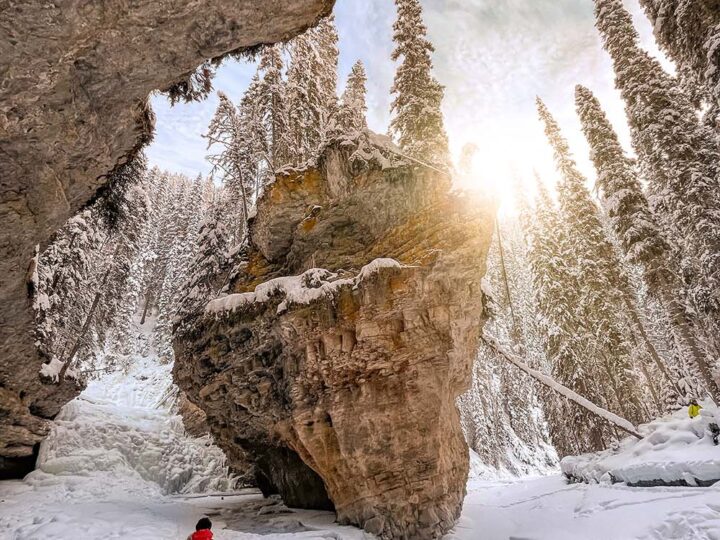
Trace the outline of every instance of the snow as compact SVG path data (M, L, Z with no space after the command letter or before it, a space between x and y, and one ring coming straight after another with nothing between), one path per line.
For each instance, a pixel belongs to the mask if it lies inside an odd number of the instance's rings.
M307 539L370 540L372 536L356 528L338 525L332 512L287 509L277 498L264 499L257 490L236 490L224 466L223 454L206 438L197 439L187 436L172 408L171 364L161 364L152 350L148 355L135 357L126 370L116 369L91 382L84 393L61 410L47 439L41 445L38 468L21 481L0 481L0 539L25 540L117 539L150 540L185 539L201 516L211 517L216 540L276 539L289 540ZM505 472L490 468L471 451L468 491L460 520L445 540L485 540L532 539L536 540L675 539L717 540L720 536L720 485L707 488L681 487L632 488L622 484L594 483L568 484L562 475L507 480ZM707 439L698 437L718 411L711 403L704 403L705 417L692 421L679 414L639 428L646 439L623 441L620 453L627 472L633 464L656 463L662 458L670 465L682 462L698 479L707 477L712 468L720 471L720 452ZM314 269L305 278L302 289L323 288L329 278L329 271ZM351 282L367 278L382 268L399 266L395 260L381 259L364 268ZM155 322L149 321L137 337L147 338ZM703 470L697 457L704 456ZM274 294L256 290L255 294Z
M57 382L62 368L64 363L58 359L54 357L47 363L42 364L39 372L41 376L51 379L53 382Z
M617 447L600 452L563 458L560 469L567 475L586 482L625 482L631 484L658 481L666 483L679 482L696 485L697 481L706 482L720 479L720 447L713 444L708 428L710 422L720 423L720 415L717 408L710 400L701 403L702 407L701 416L691 419L684 408L670 415L639 427L644 439L625 438Z
M469 482L462 514L455 528L444 540L606 540L628 540L632 539L655 540L715 540L720 538L720 488L659 487L651 488L633 488L622 485L568 484L560 474L546 477L517 479L512 481Z
M127 539L140 540L175 540L185 538L202 515L211 517L216 540L268 539L287 540L310 539L369 540L374 537L356 528L337 525L333 513L288 509L276 498L265 499L255 490L224 492L223 476L212 463L212 451L185 436L164 404L155 408L168 382L163 374L168 368L144 358L126 378L128 388L117 390L122 374L114 373L92 383L88 391L63 409L50 437L43 443L38 469L21 481L0 481L0 538L16 540ZM532 540L680 539L713 540L720 538L720 487L701 488L679 487L632 488L621 484L568 484L562 475L499 481L495 472L471 454L471 473L461 518L445 540ZM192 495L186 491L211 491Z
M221 313L227 311L233 311L252 304L265 302L275 295L280 295L284 298L277 308L278 313L284 312L292 304L307 304L324 297L332 296L338 288L347 285L355 287L361 282L376 273L382 268L400 268L401 264L393 259L385 258L378 258L363 266L355 278L339 278L338 274L325 269L315 268L310 269L299 275L274 278L257 286L253 292L249 292L232 294L211 300L206 306L205 313Z
M720 489L679 487L633 488L622 485L567 484L561 475L519 479L509 481L470 481L461 518L444 540L633 540L715 540L720 537ZM289 510L273 498L265 500L254 490L243 490L237 494L169 497L128 496L120 491L108 491L95 499L79 489L62 491L32 487L21 481L0 481L0 538L17 540L85 538L95 540L126 538L136 540L176 540L185 538L201 515L210 515L216 540L243 540L247 539L286 540L308 539L369 540L374 537L355 528L337 525L331 512Z

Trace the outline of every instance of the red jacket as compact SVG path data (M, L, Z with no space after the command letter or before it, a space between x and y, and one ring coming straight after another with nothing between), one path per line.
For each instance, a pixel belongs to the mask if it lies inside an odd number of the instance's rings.
M213 540L213 534L210 529L203 529L195 532L187 539L190 540Z

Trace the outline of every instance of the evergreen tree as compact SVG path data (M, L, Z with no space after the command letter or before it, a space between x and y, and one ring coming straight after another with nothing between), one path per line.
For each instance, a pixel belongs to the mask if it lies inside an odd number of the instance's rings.
M340 130L344 133L354 132L363 130L367 128L366 113L367 109L366 100L366 89L365 84L367 79L362 61L358 60L353 66L349 75L345 89L341 98L341 104L338 113L338 123Z
M615 132L596 98L587 88L576 86L576 104L583 130L591 149L591 158L597 171L597 185L613 229L630 261L642 267L646 284L650 292L666 307L677 346L682 356L694 362L709 388L716 390L705 356L688 323L685 309L682 302L682 288L672 267L674 262L670 247L663 236L637 179L633 161L625 155Z
M170 247L158 300L158 316L155 331L155 342L157 354L161 361L171 361L173 353L171 343L173 322L183 294L182 285L188 280L191 262L197 250L197 240L199 220L202 216L201 179L192 182L182 176L177 183L174 198L177 202L170 209L168 228L172 231L169 241Z
M63 361L74 342L92 302L94 291L87 285L97 273L102 263L99 254L107 239L107 231L99 225L101 221L96 206L92 206L71 219L56 233L48 246L40 255L38 263L38 281L35 299L36 333L40 350L47 359ZM84 359L92 357L98 348L98 343L86 338L78 355Z
M129 353L128 345L131 325L140 290L136 271L137 261L141 247L142 233L148 220L151 204L148 193L147 165L144 156L140 155L116 171L110 181L122 183L122 198L118 197L115 203L118 207L115 211L118 215L116 223L111 230L111 241L108 246L105 266L110 269L93 323L97 335L103 336L109 346L121 353Z
M459 403L462 424L470 447L477 452L485 464L508 470L514 474L521 474L551 466L556 462L556 455L548 443L549 438L538 394L543 391L532 378L520 375L490 347L481 345L474 365L471 390L460 398ZM483 332L511 349L522 344L524 355L539 363L544 357L537 327L537 313L522 236L514 219L507 219L498 224L498 232L490 248L484 282L484 304L490 315Z
M251 212L253 194L257 192L258 176L257 154L263 150L256 147L257 142L265 140L265 132L257 112L257 92L259 85L259 78L255 75L243 99L242 109L242 117L226 95L218 91L219 105L211 121L205 136L208 140L208 149L215 145L220 147L219 153L208 156L208 160L213 165L212 174L220 177L227 189L228 194L225 218L229 221L236 242L240 242L245 237L247 220Z
M185 327L183 322L187 316L198 313L221 287L223 276L227 271L229 259L228 251L230 246L229 235L222 218L221 205L217 205L213 208L209 209L199 229L197 242L198 248L190 265L190 271L188 279L182 288L185 293L179 305L175 318L175 326L179 325L181 331Z
M695 80L701 83L711 95L716 106L720 101L720 8L716 0L639 0L653 25L655 37L660 46L678 66L680 73L692 72Z
M643 415L635 384L629 380L631 344L624 333L622 317L623 311L631 316L637 329L641 331L642 325L631 297L630 287L622 271L612 245L607 238L598 214L598 210L586 186L586 180L578 170L565 140L556 122L542 101L538 98L538 112L545 126L545 133L553 149L557 168L561 174L561 180L558 186L559 199L562 218L572 245L572 264L580 284L582 317L596 336L601 336L594 356L600 360L623 415L634 422L642 419ZM660 366L664 367L652 344L646 340L645 344ZM654 382L646 377L648 386Z
M262 146L267 167L267 176L272 177L274 171L289 163L290 159L290 131L288 113L286 109L286 88L282 76L283 63L280 49L278 45L264 48L258 66L259 79L257 91L257 114L263 133L257 133L262 136ZM248 103L253 102L251 97ZM245 115L241 111L241 117Z
M393 61L400 60L391 91L395 96L390 109L394 114L390 124L390 131L397 139L402 150L409 156L424 162L441 166L448 166L448 144L441 107L444 92L443 88L432 75L432 63L430 55L435 49L426 37L427 31L422 18L422 10L419 0L396 0L397 10L397 18L393 26L395 47L392 56Z
M131 278L130 269L137 254L141 229L147 216L148 202L145 185L146 167L144 156L140 154L133 159L115 169L109 178L108 187L91 206L69 221L59 232L39 259L36 305L38 339L41 351L49 358L61 361L60 380L78 364L94 363L95 359L113 337L125 330L130 316L127 304L133 300L135 282Z
M320 21L318 25L292 41L290 48L290 62L287 74L287 101L290 130L292 165L301 165L307 161L316 157L320 148L334 129L334 123L337 112L337 77L338 53L337 44L338 38L333 16Z
M664 72L658 62L639 47L638 37L629 14L623 7L621 0L595 0L596 23L615 67L616 83L625 101L633 142L644 176L649 182L651 204L670 242L682 249L684 277L689 283L692 300L701 315L697 321L706 325L708 336L720 336L720 191L718 183L718 169L720 158L715 140L710 130L701 125L690 99L674 79Z
M533 220L529 218L527 209L522 220L528 240L527 258L529 262L539 315L539 332L544 336L543 345L552 377L595 403L608 407L609 403L593 382L601 380L595 372L595 365L590 362L590 342L584 338L587 333L584 322L578 313L580 284L568 262L571 256L568 252L569 238L549 195L538 181L538 198ZM558 403L555 397L544 393L544 402L550 406L546 409L552 442L561 456L597 450L605 447L612 434L605 425L587 411L577 406L563 402Z

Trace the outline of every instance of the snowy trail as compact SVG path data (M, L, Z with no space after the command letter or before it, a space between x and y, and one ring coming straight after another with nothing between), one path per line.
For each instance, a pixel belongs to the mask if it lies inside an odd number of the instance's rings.
M212 517L216 540L273 539L309 539L366 540L374 537L356 528L336 525L333 513L287 509L277 498L264 499L255 489L225 493L232 483L223 466L222 454L206 439L188 438L163 398L168 395L169 367L149 358L135 361L132 374L115 373L91 384L85 393L62 409L51 435L43 444L37 470L21 481L0 481L0 540L67 540L79 538L91 540L183 540L203 514ZM446 540L623 540L637 539L720 540L720 486L708 488L673 487L633 488L618 484L566 484L561 475L513 480L487 480L493 472L472 458L475 478L468 483L468 492L460 521Z
M582 484L567 485L560 474L548 477L525 479L509 482L494 482L470 483L461 518L448 540L471 540L482 530L482 538L489 540L622 540L641 539L720 540L720 487L702 488L675 487L633 488L620 485Z
M202 514L212 517L217 540L234 540L256 538L292 540L326 538L353 540L374 538L355 528L337 526L332 513L286 509L277 499L264 500L255 490L245 490L238 495L214 496L153 496L110 490L103 496L88 496L82 485L67 479L64 486L33 486L21 481L0 482L0 538L16 540L89 538L98 540L123 538L145 540L182 539ZM560 474L555 476L501 482L495 481L471 482L462 515L455 529L445 540L622 540L639 539L720 540L720 488L631 488L620 486L575 484L567 486Z

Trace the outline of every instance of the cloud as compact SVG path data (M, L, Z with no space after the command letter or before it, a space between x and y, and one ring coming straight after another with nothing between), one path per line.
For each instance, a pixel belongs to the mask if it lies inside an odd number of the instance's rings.
M543 98L563 129L582 169L589 177L593 176L587 149L574 109L574 85L581 83L593 89L629 150L629 136L621 99L614 87L610 60L594 27L593 4L588 0L422 0L430 40L435 44L434 64L436 77L447 88L443 107L452 150L456 155L466 142L473 141L478 145L483 168L490 181L508 181L512 170L525 175L537 167L548 180L555 177L551 154L536 115L534 101L536 94ZM378 133L387 129L391 99L390 90L396 66L390 59L395 6L390 0L338 0L335 15L340 38L339 86L341 90L352 65L358 58L364 62L368 75L368 123ZM218 102L214 95L204 102L170 107L162 96L152 99L158 119L156 139L148 151L151 162L165 168L191 175L208 172L205 141L202 136ZM237 102L254 72L254 65L229 61L219 70L215 85ZM669 63L659 54L652 38L651 29L635 0L627 0L645 46L671 70Z

